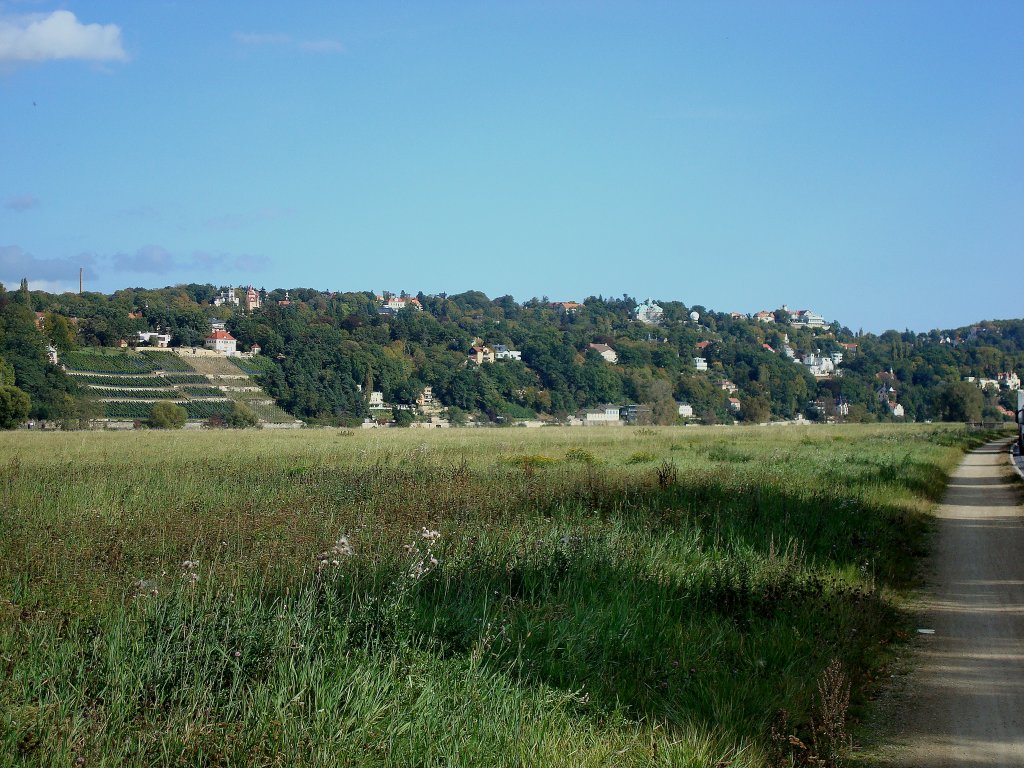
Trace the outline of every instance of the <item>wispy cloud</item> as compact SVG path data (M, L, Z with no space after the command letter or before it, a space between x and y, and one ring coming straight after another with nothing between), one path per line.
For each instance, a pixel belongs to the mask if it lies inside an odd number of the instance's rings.
M82 266L86 278L92 279L95 275L93 268L97 258L92 254L84 253L76 257L56 258L38 258L18 246L0 246L0 281L7 285L16 284L23 278L28 278L30 286L42 282L64 285L77 285L78 270Z
M6 200L4 204L4 208L18 212L24 212L36 207L40 204L40 200L32 194L24 194L11 197Z
M292 35L276 33L236 32L232 35L235 41L243 45L255 47L276 47L315 53L337 53L345 51L342 42L330 38L312 39L296 38Z
M112 258L113 267L119 271L138 273L147 273L164 274L172 271L179 266L178 260L168 251L163 247L155 245L146 245L139 249L134 254L122 253L115 254Z
M68 59L95 61L125 61L128 57L122 45L120 27L114 24L82 24L71 11L59 10L48 14L35 14L0 18L0 62L38 62L51 60Z
M172 273L205 272L226 268L234 270L255 271L263 269L271 264L271 260L263 256L244 254L214 253L203 251L194 251L190 256L178 257L160 245L147 245L132 253L117 253L110 259L114 269L119 272L167 275Z

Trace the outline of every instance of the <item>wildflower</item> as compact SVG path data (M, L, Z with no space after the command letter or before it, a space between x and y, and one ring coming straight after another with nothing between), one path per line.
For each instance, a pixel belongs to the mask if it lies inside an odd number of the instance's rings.
M197 569L199 564L198 561L190 560L186 560L182 562L182 568L181 577L188 585L193 586L197 584L199 580L199 576Z
M151 579L140 579L132 584L132 595L133 599L139 599L151 596L157 596L159 592L156 581Z
M349 539L346 535L341 535L330 549L320 553L317 557L317 569L321 570L329 565L332 566L339 566L342 560L354 555L354 549Z
M439 539L441 535L439 531L435 530L431 530L423 526L420 533L421 538L425 540L428 544L432 544Z

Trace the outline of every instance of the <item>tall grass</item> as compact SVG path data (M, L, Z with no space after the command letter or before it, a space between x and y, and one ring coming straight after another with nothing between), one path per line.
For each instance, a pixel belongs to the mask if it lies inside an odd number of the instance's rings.
M341 431L210 433L14 434L0 445L0 760L11 764L192 765L769 765L771 725L785 709L795 735L807 738L821 674L836 660L852 684L855 718L868 680L901 627L891 594L909 585L926 540L927 512L971 435L939 429L863 427L806 429L520 430L359 433Z

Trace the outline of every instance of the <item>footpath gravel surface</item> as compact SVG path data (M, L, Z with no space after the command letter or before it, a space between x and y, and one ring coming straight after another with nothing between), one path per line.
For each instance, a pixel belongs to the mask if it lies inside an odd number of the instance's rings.
M1021 480L1012 472L1005 442L986 446L969 454L953 476L938 512L939 528L920 628L934 632L921 635L923 647L919 668L911 675L893 765L918 768L949 767L971 768L1024 767L1024 510Z

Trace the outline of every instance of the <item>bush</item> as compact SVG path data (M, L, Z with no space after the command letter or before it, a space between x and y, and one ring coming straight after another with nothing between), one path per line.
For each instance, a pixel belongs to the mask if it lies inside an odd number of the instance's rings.
M0 385L0 429L13 429L25 420L29 413L31 405L29 395L19 388L12 385Z
M183 408L170 402L160 402L155 404L152 408L149 420L149 426L153 428L162 429L178 429L183 427L188 417L187 411Z
M224 417L227 426L234 428L239 428L252 427L258 425L258 418L255 412L245 404L236 401L232 405L230 412Z
M411 411L404 409L393 409L393 419L396 427L408 427L414 422L414 417Z

